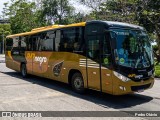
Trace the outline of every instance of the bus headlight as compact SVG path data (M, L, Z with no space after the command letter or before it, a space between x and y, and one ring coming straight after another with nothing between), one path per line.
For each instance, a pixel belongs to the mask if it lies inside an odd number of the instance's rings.
M126 77L123 75L114 71L114 75L124 82L127 82L131 80L132 79L130 79L127 77Z

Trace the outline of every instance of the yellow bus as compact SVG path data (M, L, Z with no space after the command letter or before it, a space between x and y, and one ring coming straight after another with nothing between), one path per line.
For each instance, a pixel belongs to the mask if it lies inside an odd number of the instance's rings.
M151 44L148 36L144 28L139 26L120 22L106 21L91 21L85 22L72 24L68 25L56 25L34 29L29 32L11 35L7 36L6 45L6 66L16 71L21 72L22 76L25 77L30 74L59 81L70 84L72 86L73 90L79 93L83 93L87 89L91 89L115 95L120 95L143 91L152 87L154 83L154 68L153 53Z

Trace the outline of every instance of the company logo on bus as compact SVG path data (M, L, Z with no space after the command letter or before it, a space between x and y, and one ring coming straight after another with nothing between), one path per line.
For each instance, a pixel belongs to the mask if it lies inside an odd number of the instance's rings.
M27 58L30 59L35 58L35 54L33 53L27 53Z
M28 53L27 56L28 59L32 59L36 62L39 62L41 67L42 63L46 63L48 61L47 57L36 56L35 53Z
M46 63L47 62L47 58L46 57L42 57L36 56L34 59L35 62L40 62L40 66L43 64L41 63Z

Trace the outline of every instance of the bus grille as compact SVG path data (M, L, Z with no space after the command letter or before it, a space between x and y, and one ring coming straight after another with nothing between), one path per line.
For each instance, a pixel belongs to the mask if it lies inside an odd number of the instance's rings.
M140 82L141 80L146 81L150 79L150 77L144 77L146 78L138 79L131 79L135 82Z
M150 87L151 83L149 84L138 86L131 86L131 90L134 91L142 90L146 89Z

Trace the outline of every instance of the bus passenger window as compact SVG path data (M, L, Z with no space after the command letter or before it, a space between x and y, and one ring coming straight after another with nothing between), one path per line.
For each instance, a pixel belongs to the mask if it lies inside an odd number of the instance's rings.
M6 43L6 49L7 51L11 51L11 50L13 46L13 39L11 38L7 38Z
M14 39L13 37L13 46L14 48L18 48L19 44L19 37L15 37Z
M38 50L37 45L37 40L38 36L32 36L32 41L33 49L32 47L33 51L37 51Z
M62 31L58 30L56 32L55 45L55 51L59 51L60 44L61 36L61 32Z
M25 51L27 46L26 41L26 37L21 37L21 48L20 46L21 50L21 51Z
M19 37L14 37L13 40L13 46L12 51L18 51L13 53L18 54L19 54L19 46L20 48L19 43L20 42Z
M27 38L26 36L27 47L27 51L32 51L32 38L33 37L29 36Z
M82 28L80 27L74 27L72 28L67 28L64 30L63 31L63 36L61 40L61 49L62 47L61 51L65 51L70 52L78 51L80 50L80 46L83 34L82 36Z
M53 43L55 42L53 42L55 38L55 34L54 31L48 31L47 34L46 32L44 36L42 40L41 38L41 47L42 51L53 51L54 45Z

